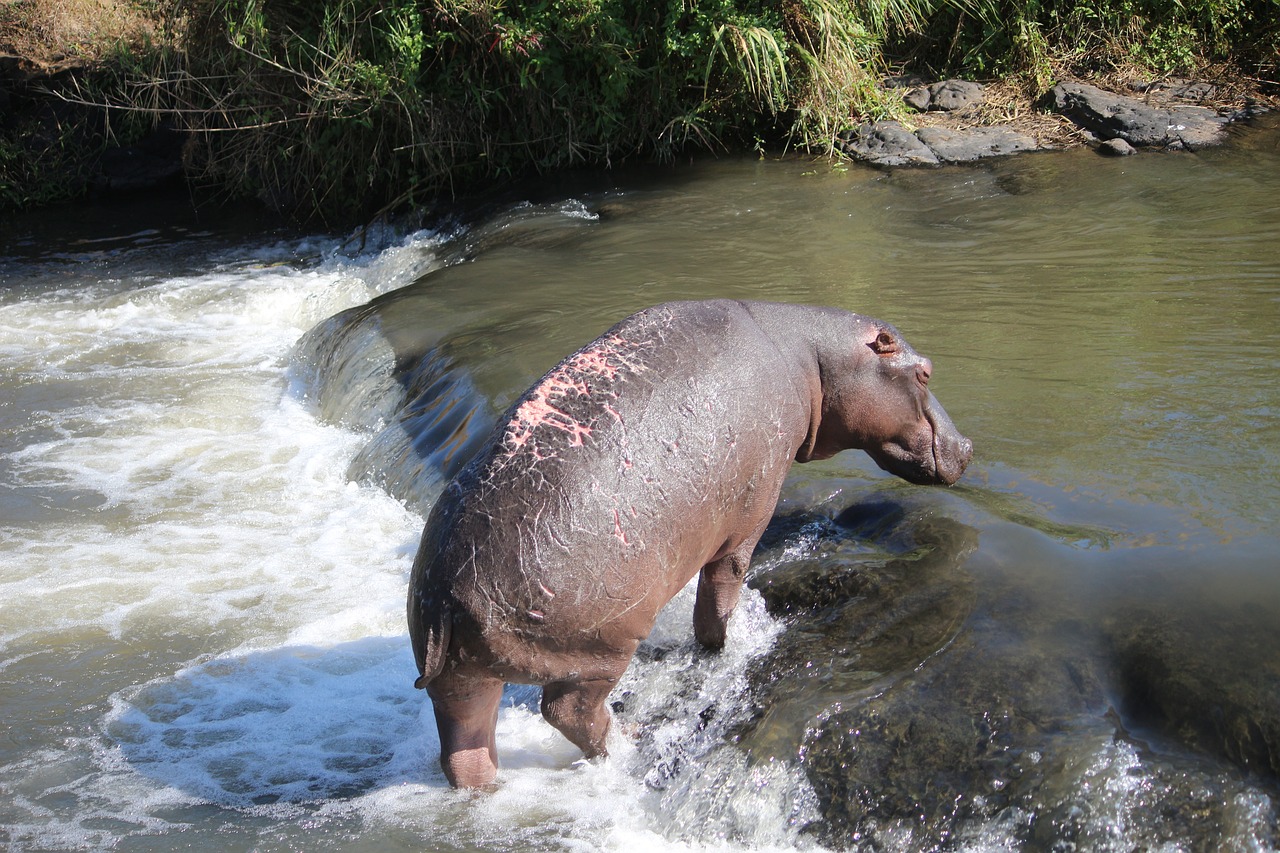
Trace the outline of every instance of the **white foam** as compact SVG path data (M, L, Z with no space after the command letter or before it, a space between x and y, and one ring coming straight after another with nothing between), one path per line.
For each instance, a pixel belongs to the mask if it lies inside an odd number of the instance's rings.
M103 295L92 291L60 294L53 305L13 304L0 311L0 334L16 342L31 334L39 351L26 350L26 363L10 365L40 381L65 382L82 404L44 413L54 436L7 454L22 485L90 492L101 510L42 536L12 543L0 576L0 591L13 611L4 628L6 638L53 625L99 625L119 637L129 619L160 616L192 632L227 619L264 619L288 632L304 624L319 592L339 603L358 586L351 566L382 567L388 588L398 581L405 545L420 522L384 495L354 488L342 474L361 437L320 424L285 390L288 350L310 323L374 289L352 289L338 272L273 269L223 272Z

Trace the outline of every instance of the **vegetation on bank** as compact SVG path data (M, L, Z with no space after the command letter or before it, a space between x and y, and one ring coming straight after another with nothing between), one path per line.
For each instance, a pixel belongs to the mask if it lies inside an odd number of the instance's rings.
M161 122L190 133L183 155L187 173L231 196L255 196L294 216L341 221L473 188L508 176L581 164L611 164L638 157L666 159L690 149L724 150L768 143L827 152L840 129L903 109L878 83L889 72L1015 80L1033 95L1063 76L1192 74L1226 66L1262 85L1280 78L1280 0L516 0L5 0L0 5L0 54L32 55L41 44L81 68L60 75L32 77L30 68L8 73L8 112L0 112L0 206L20 207L83 191L75 167L91 168L93 150L138 138ZM115 14L112 27L90 19Z

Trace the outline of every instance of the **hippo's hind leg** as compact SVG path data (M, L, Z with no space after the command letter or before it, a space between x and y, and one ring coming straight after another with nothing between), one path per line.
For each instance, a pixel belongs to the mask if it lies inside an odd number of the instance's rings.
M435 680L426 687L432 701L441 745L440 764L451 786L469 788L486 786L493 781L497 774L496 725L504 684L502 680L482 677L451 678L447 676Z
M541 711L545 719L580 749L588 759L607 755L606 742L612 719L606 700L628 665L637 642L611 666L607 666L592 679L550 682L543 687Z

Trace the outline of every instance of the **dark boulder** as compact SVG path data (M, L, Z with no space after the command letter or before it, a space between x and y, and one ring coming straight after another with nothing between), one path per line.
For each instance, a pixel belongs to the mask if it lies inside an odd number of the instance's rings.
M882 121L863 125L855 129L842 133L839 139L840 148L850 157L880 166L937 165L940 161L933 151L914 134L897 121Z
M1081 83L1063 83L1051 88L1047 98L1052 109L1104 140L1119 138L1137 147L1156 147L1194 150L1222 142L1226 120L1209 108L1197 106L1180 106L1172 107L1152 105L1140 100L1112 93Z
M904 101L909 105L921 111L935 110L942 111L955 111L980 105L983 98L983 88L980 84L963 80L947 80L911 89L904 97Z
M937 158L945 162L966 162L990 157L1007 155L1025 151L1037 150L1040 146L1035 138L1007 126L993 126L958 130L941 127L925 127L916 132L917 138L930 148Z

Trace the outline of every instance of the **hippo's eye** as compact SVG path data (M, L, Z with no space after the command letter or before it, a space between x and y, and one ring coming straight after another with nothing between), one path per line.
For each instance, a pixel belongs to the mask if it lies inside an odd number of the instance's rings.
M875 352L880 355L890 355L898 351L898 343L890 332L881 330L877 336L868 346Z

